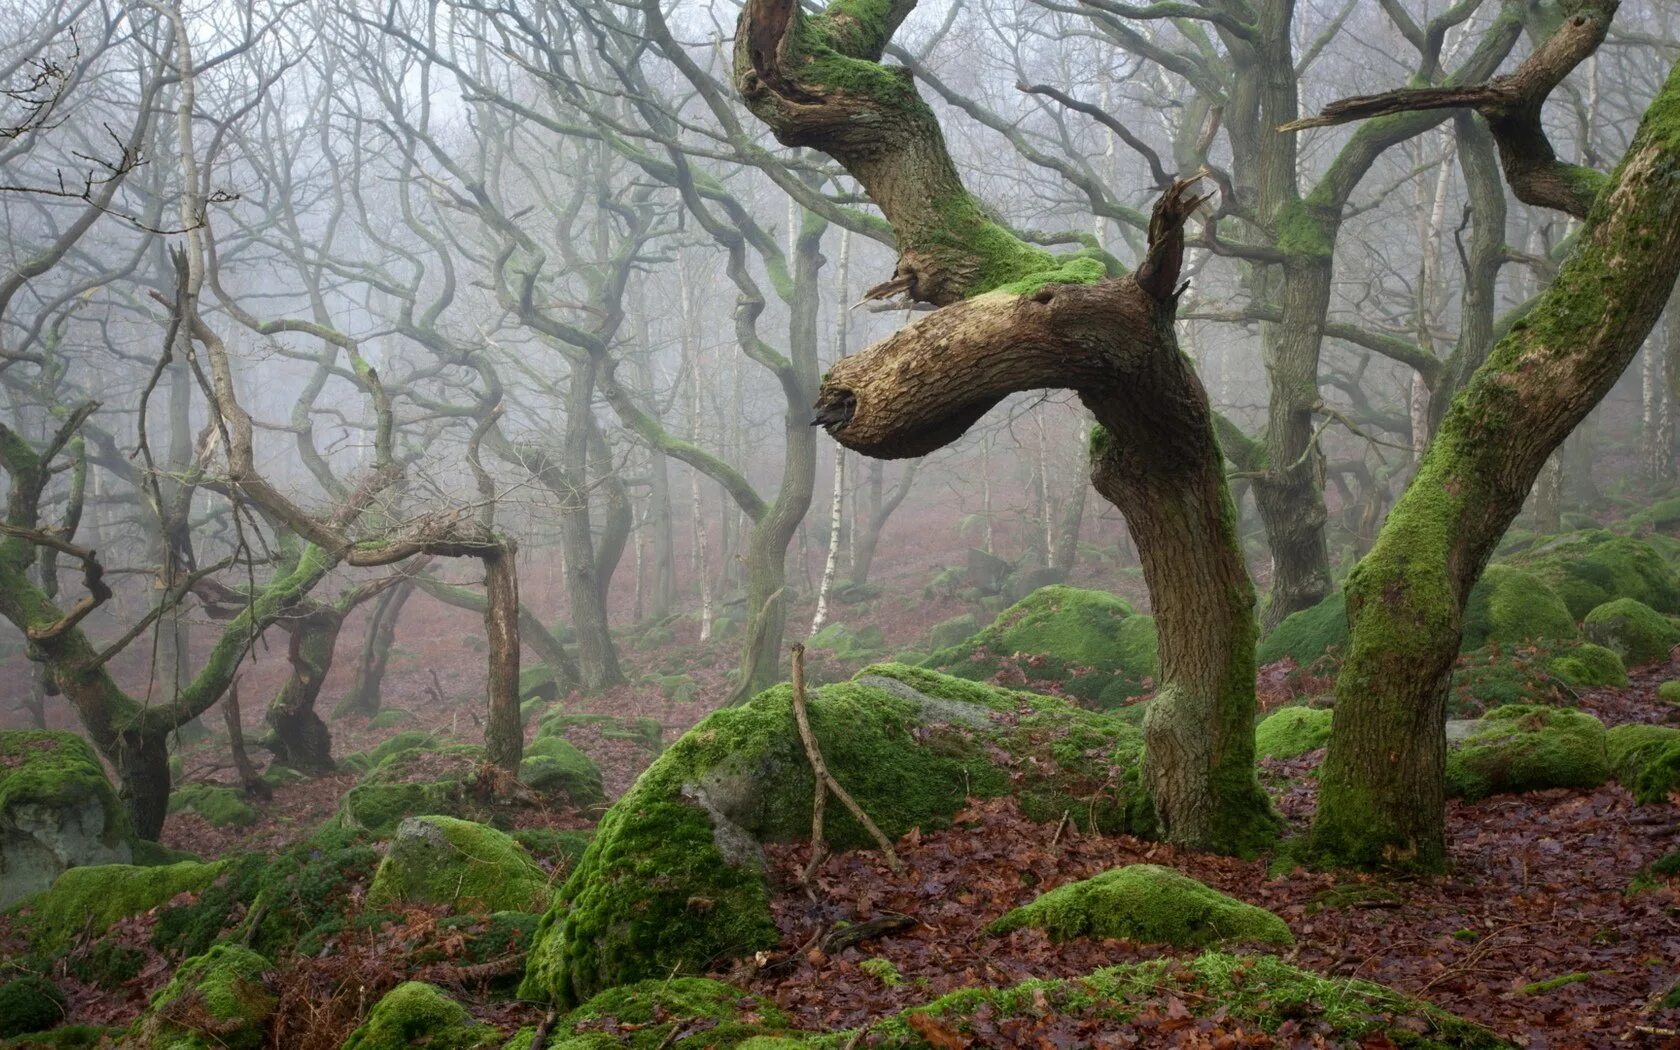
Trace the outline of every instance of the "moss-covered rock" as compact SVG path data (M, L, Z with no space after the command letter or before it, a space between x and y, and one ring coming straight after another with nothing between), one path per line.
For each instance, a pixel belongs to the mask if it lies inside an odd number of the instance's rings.
M1640 803L1650 804L1661 802L1680 789L1680 729L1654 725L1631 724L1613 727L1605 736L1609 764L1614 776Z
M395 755L412 750L431 750L440 746L440 741L430 733L420 730L403 730L381 742L373 748L363 752L355 752L345 756L341 763L344 768L363 773L370 771Z
M218 945L182 964L168 984L154 996L147 1011L135 1024L130 1045L141 1050L254 1050L265 1044L267 1023L279 1002L269 986L272 967L267 959L248 949L232 945Z
M790 1029L787 1017L769 1002L725 983L700 977L677 977L667 980L650 980L608 990L588 1000L559 1021L555 1030L562 1035L550 1044L555 1047L626 1046L637 1048L671 1047L692 1050L702 1047L740 1047L753 1038L800 1038L805 1034Z
M454 745L433 749L413 748L400 750L383 759L344 795L338 816L347 827L364 829L381 838L393 833L404 817L439 814L489 822L492 796L480 779L487 767L483 748L473 745Z
M1660 683L1655 692L1656 698L1667 703L1680 705L1680 680L1671 680Z
M1576 619L1582 619L1594 608L1618 598L1635 599L1663 613L1680 613L1680 579L1662 556L1647 542L1601 530L1589 530L1562 536L1535 545L1507 560L1549 583Z
M194 812L211 824L220 827L244 827L256 822L258 815L255 809L246 801L241 792L229 787L206 784L195 784L179 789L170 796L168 808L169 813Z
M808 640L808 648L831 651L840 658L866 658L871 655L881 653L887 644L880 628L872 625L859 628L854 628L836 621L825 626Z
M600 768L581 751L559 736L542 735L526 747L519 768L520 781L535 790L551 796L561 796L580 808L596 805L604 801L605 795Z
M631 741L654 755L663 748L663 728L657 720L646 716L631 718L614 715L571 711L559 706L553 706L541 717L535 739L554 737L564 739L573 729L588 729L598 733L603 739Z
M559 696L559 687L553 671L543 663L525 666L521 670L518 686L521 700L538 699L551 702Z
M0 978L0 1038L8 1038L50 1029L63 1021L66 1015L66 999L56 985L42 975L30 973L8 979Z
M1345 595L1339 591L1328 596L1316 605L1289 615L1260 642L1256 654L1257 662L1262 666L1288 658L1301 667L1310 667L1324 657L1345 649L1349 639Z
M92 747L73 733L50 731L0 731L0 909L48 887L67 869L80 865L125 864L133 860L132 827Z
M1505 565L1489 565L1472 591L1467 602L1463 619L1463 650L1475 649L1492 642L1504 644L1574 639L1579 636L1574 616L1553 588L1533 574Z
M496 1028L474 1021L466 1010L435 986L423 982L409 981L397 986L379 1000L364 1023L354 1031L342 1046L342 1050L407 1050L411 1047L422 1046L437 1050L490 1050L502 1044Z
M1325 708L1285 707L1274 712L1261 721L1256 728L1256 755L1263 758L1290 759L1329 745L1333 712Z
M1583 642L1559 651L1548 659L1546 668L1570 686L1576 688L1625 687L1629 682L1622 659L1615 651L1593 643Z
M401 822L369 889L368 900L371 905L414 903L445 905L456 911L545 911L552 895L548 879L523 848L507 834L483 825L441 816L410 817Z
M53 953L84 932L97 935L122 918L141 914L184 893L196 893L208 887L224 869L224 863L183 862L164 866L101 865L72 868L63 873L52 887L17 904L18 911L26 917L32 945L39 951Z
M1081 937L1110 938L1193 947L1245 942L1288 944L1294 941L1286 924L1277 915L1228 896L1170 868L1149 864L1137 864L1109 870L1091 878L1061 886L1002 916L987 928L995 934L1031 927L1045 930L1055 942Z
M773 945L779 937L770 915L760 843L808 837L814 782L793 722L790 690L783 685L742 705L715 712L672 745L603 817L596 836L563 889L532 952L523 994L575 1004L608 987L647 978L702 972L718 960ZM1072 818L1110 831L1137 826L1148 818L1137 776L1142 743L1138 730L1112 717L1082 710L1064 701L1005 690L898 664L868 668L852 681L816 690L809 702L810 722L832 772L889 837L947 824L969 796L1013 795L1035 819ZM868 835L843 811L831 806L825 828L829 845L841 849L871 845Z
M1460 655L1450 682L1447 709L1449 718L1473 718L1496 707L1523 704L1573 706L1577 699L1572 684L1551 665L1554 655L1575 651L1582 643L1565 643L1561 648L1546 642L1534 645L1509 647L1494 644Z
M392 729L414 720L414 714L404 709L392 707L388 707L379 711L368 723L368 728L374 730Z
M1643 603L1629 598L1619 598L1596 607L1589 612L1583 623L1584 632L1590 640L1616 652L1627 666L1637 666L1668 661L1673 646L1680 645L1680 629L1669 619Z
M977 617L971 613L966 613L937 624L930 630L928 637L928 647L935 651L951 648L966 642L981 630Z
M1672 496L1656 502L1629 517L1626 524L1636 532L1649 532L1654 531L1668 533L1680 532L1680 496Z
M1514 793L1556 787L1592 787L1604 783L1609 776L1605 729L1598 719L1578 711L1530 705L1515 705L1493 709L1473 722L1448 722L1447 795L1474 800L1501 793Z
M958 645L935 652L924 661L924 666L970 680L987 681L1006 668L1017 668L1030 680L1058 682L1068 694L1104 707L1113 706L1145 691L1145 680L1157 674L1153 619L1125 626L1135 613L1121 598L1102 592L1057 585L1041 588L1001 612L991 626Z

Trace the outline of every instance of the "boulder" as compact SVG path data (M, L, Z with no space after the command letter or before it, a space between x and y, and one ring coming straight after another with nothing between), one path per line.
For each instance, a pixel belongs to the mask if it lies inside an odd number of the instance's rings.
M967 587L973 589L982 595L992 595L1000 593L1007 578L1014 568L1009 562L981 549L969 548L962 582Z
M1345 596L1339 591L1328 596L1316 605L1293 613L1280 622L1259 644L1256 655L1257 663L1262 666L1288 658L1303 668L1310 667L1324 656L1344 651L1349 638Z
M1081 937L1120 939L1185 947L1199 947L1229 943L1258 942L1286 945L1294 942L1288 927L1278 915L1228 896L1170 868L1149 864L1137 864L1109 870L1096 876L1049 890L1028 904L1010 911L987 927L994 934L1029 928L1044 929L1054 942Z
M1001 593L1007 602L1017 602L1043 587L1064 584L1070 575L1065 567L1024 567L1011 573L1004 581Z
M257 1050L265 1044L267 1025L279 1002L269 984L273 967L266 958L246 948L223 943L183 963L168 984L154 996L148 1009L134 1025L132 1040L123 1044L141 1050Z
M1584 618L1594 608L1618 598L1631 598L1666 614L1680 613L1680 577L1649 542L1596 529L1563 535L1537 544L1507 559L1507 563L1522 568L1550 584L1576 619Z
M1448 749L1446 771L1447 795L1475 800L1496 794L1517 793L1556 787L1594 787L1605 782L1610 774L1604 725L1595 717L1578 711L1533 705L1511 705L1490 710L1478 720L1447 722Z
M436 815L406 818L400 823L369 889L368 900L371 905L440 904L453 910L485 913L501 911L540 912L546 909L553 893L547 878L523 847L506 834L484 825Z
M597 765L574 746L559 736L540 733L525 749L519 768L519 780L532 789L547 795L567 798L580 808L598 804L605 800L601 772Z
M1491 643L1510 645L1526 642L1568 640L1580 637L1574 618L1558 593L1538 576L1507 565L1489 565L1470 593L1463 616L1463 650L1472 650Z
M1547 669L1571 686L1579 688L1614 687L1625 687L1629 682L1621 657L1613 650L1588 642L1582 642L1560 651L1547 660Z
M1630 598L1619 598L1596 607L1587 614L1583 624L1584 632L1590 640L1616 652L1627 667L1668 662L1672 648L1680 643L1680 629L1669 619L1643 603Z
M432 1050L493 1050L502 1043L496 1028L474 1021L467 1011L437 987L423 982L407 981L385 994L374 1007L366 1020L342 1045L341 1050L406 1050L422 1045Z
M1286 707L1274 712L1261 721L1256 728L1256 755L1261 758L1290 759L1327 746L1331 733L1332 711L1324 708Z
M1661 803L1680 788L1680 729L1646 724L1628 724L1614 727L1606 734L1606 746L1610 768L1619 783L1644 804Z
M66 998L57 986L41 975L32 973L10 976L0 970L0 1040L54 1028L65 1019L67 1012Z
M258 813L245 799L241 792L229 787L206 784L193 784L175 791L169 799L168 810L171 814L186 811L195 812L215 827L242 827L257 822Z
M133 858L133 834L127 817L92 747L79 737L64 731L0 731L0 909L48 887L67 869L82 865L129 863Z
M120 919L150 911L184 893L200 893L222 873L226 864L186 861L162 866L103 865L81 866L66 870L50 888L19 903L17 907L27 914L27 928L33 946L40 951L53 954L81 934L99 935Z
M882 652L887 644L880 628L873 625L855 629L845 624L836 622L825 626L810 638L807 644L809 648L831 651L841 658L854 658L865 657Z
M791 690L780 685L743 705L714 712L667 749L603 817L594 839L559 894L531 953L522 995L574 1004L617 984L705 971L722 959L773 946L780 937L769 913L763 842L804 840L809 836L814 783L791 713ZM970 796L1011 795L1036 820L1070 819L1102 830L1149 829L1149 813L1138 778L1142 747L1139 730L1112 717L1083 710L1063 700L995 688L900 665L878 665L847 681L814 691L809 700L810 723L832 773L889 837L946 825ZM874 843L841 807L830 805L824 833L833 849L868 847Z
M933 650L947 649L962 644L979 632L981 628L978 619L971 613L958 616L935 625L929 632L928 645Z

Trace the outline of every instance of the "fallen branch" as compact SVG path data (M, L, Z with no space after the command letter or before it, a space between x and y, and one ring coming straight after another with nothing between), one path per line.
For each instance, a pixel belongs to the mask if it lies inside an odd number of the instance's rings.
M878 844L890 869L896 874L904 870L890 841L862 808L836 780L828 770L817 742L810 728L807 714L804 675L804 644L791 645L793 704L796 725L813 772L814 790L811 858L801 877L808 893L812 877L826 852L823 826L826 795L831 792Z

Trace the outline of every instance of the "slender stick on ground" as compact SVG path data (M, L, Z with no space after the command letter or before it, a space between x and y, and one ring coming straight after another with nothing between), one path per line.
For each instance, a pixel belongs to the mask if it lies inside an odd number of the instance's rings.
M826 796L830 791L873 838L883 853L888 866L896 873L903 869L889 840L863 809L834 778L827 768L819 747L809 725L806 706L804 675L804 645L797 643L791 646L793 703L796 724L814 777L814 791L811 859L801 877L808 890L812 876L825 854L823 823Z

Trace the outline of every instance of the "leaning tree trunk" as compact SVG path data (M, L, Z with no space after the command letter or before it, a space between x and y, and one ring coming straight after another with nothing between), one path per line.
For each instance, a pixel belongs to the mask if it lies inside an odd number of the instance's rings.
M1507 177L1522 200L1559 207L1587 220L1579 242L1551 288L1493 352L1454 401L1426 455L1370 554L1360 562L1346 585L1352 639L1338 685L1332 738L1322 780L1312 847L1326 860L1365 865L1391 863L1437 870L1446 864L1443 790L1445 702L1451 670L1461 639L1464 602L1547 459L1613 386L1654 326L1680 270L1680 69L1672 71L1613 178L1557 162L1540 128L1540 104L1561 79L1603 40L1615 4L1597 0L1567 22L1511 76L1465 92L1396 92L1388 96L1346 104L1356 118L1421 105L1470 106L1486 114L1499 143Z
M365 640L359 655L354 683L346 696L334 709L334 716L348 714L375 715L381 705L381 690L395 638L395 633L402 609L415 589L414 583L409 581L398 584L379 598L370 617Z
M486 573L485 596L485 621L488 646L486 757L489 762L512 773L517 773L522 755L523 733L519 694L520 654L519 610L516 547L512 540L505 540L499 549L484 555L482 559Z
M334 648L343 618L337 610L319 605L284 624L290 635L288 658L292 673L267 708L265 717L272 734L266 742L279 763L309 774L329 774L333 769L330 732L315 710L315 705L331 665Z

